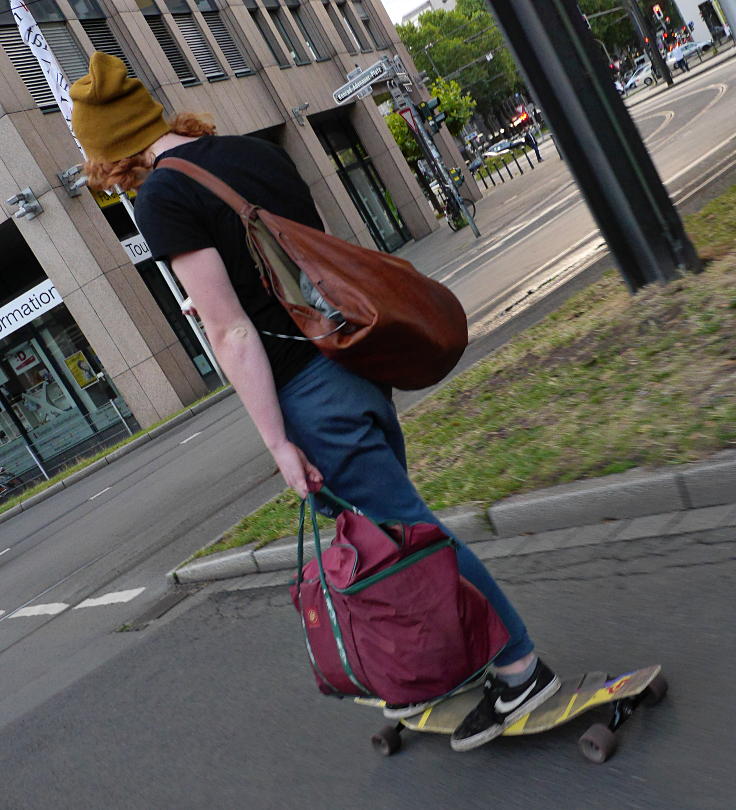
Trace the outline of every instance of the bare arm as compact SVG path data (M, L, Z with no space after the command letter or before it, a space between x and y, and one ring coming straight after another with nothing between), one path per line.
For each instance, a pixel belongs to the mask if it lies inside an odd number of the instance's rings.
M254 422L264 442L274 458L288 486L292 487L301 498L305 497L311 484L316 490L322 482L322 476L300 449L287 440L270 364L258 333L239 302L219 253L214 247L177 255L172 260L173 270L185 288L202 320L216 357Z

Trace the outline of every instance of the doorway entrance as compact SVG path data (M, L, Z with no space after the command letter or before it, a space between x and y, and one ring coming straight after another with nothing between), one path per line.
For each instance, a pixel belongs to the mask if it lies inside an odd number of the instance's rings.
M329 117L310 118L310 122L323 147L333 163L344 186L367 226L378 248L386 252L394 252L410 239L410 234L388 190L383 183L347 115L331 113Z

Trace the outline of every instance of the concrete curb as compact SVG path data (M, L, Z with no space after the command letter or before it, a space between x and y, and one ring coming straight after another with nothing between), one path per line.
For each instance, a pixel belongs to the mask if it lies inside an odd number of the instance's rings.
M297 551L296 537L289 537L276 541L262 549L254 550L245 548L221 552L180 566L167 573L166 577L170 582L180 584L230 578L256 573L265 573L284 570L296 569ZM481 510L456 507L436 513L447 527L468 542L478 542L495 538ZM314 541L311 534L304 537L304 561L310 560L314 555ZM324 533L320 538L323 549L331 543L335 533Z
M594 526L610 520L630 519L696 509L715 505L736 503L736 451L723 451L709 460L651 472L635 470L598 479L580 481L509 498L495 504L485 511L467 507L458 507L436 512L448 529L468 543L484 543L555 530ZM296 568L296 538L283 538L260 550L242 549L223 552L179 566L166 575L170 582L180 584L224 579ZM308 561L315 553L311 536L305 540L304 558ZM333 537L322 537L322 546L327 546Z
M736 499L736 451L724 451L708 461L676 466L651 472L636 470L599 479L580 481L509 498L492 505L486 512L497 537L502 537L589 525L603 521L637 517L731 503Z
M0 514L0 523L6 521L82 479L103 467L128 454L140 446L165 433L234 393L232 387L228 387L214 394L191 408L187 409L171 419L144 433L82 469L77 471L62 479L46 489L22 501L13 507Z

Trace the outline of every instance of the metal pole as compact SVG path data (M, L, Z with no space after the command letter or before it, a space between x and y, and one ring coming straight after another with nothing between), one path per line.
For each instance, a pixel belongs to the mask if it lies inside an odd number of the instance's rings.
M431 137L424 128L423 122L413 101L407 98L417 129L418 139L436 173L441 177L450 193L470 226L476 238L480 237L480 233L474 220L465 206L462 197L458 192Z
M487 0L535 96L540 102L554 134L555 144L564 153L593 214L616 259L623 276L632 291L654 281L664 282L703 268L636 128L610 79L609 70L574 0L550 0L541 4L535 0Z
M46 480L50 480L50 478L38 457L37 456L32 449L29 443L25 443L25 446L28 452L42 473Z
M191 314L184 314L193 330L197 340L219 378L222 385L228 385L228 380L224 375L204 334L197 320ZM156 260L156 265L180 308L184 300L179 287L165 263ZM140 233L136 223L133 206L127 194L117 186L116 191L136 230Z
M125 420L120 411L116 405L113 399L110 399L109 402L115 412L125 428L129 435L129 436L133 436L133 432Z

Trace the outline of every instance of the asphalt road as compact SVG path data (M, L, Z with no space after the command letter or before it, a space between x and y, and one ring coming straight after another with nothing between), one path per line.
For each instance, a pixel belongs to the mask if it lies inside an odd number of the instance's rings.
M24 723L41 723L48 712L46 699L61 695L79 679L144 640L146 635L113 632L134 619L165 596L164 573L282 488L273 464L235 398L230 397L105 469L0 526L0 739L5 746L16 732L7 725L26 715ZM569 245L576 240L581 257L597 256L600 239L593 235L593 253L584 239L590 224L565 167L548 147L544 164L492 192L477 207L483 238L475 241L467 229L452 235L446 228L410 248L417 266L433 266L439 278L454 272L460 255L464 266L448 280L477 318L478 335L488 332L498 309L508 304L511 289L523 296L546 275L571 286L585 283L592 270L578 276L571 269ZM693 76L669 91L642 96L631 108L669 186L686 207L732 178L736 144L733 128L735 59L705 73ZM464 365L487 351L554 304L554 296L470 346ZM579 666L587 647L575 650L568 663ZM200 652L188 650L180 659L185 669ZM722 173L708 187L697 188L722 169ZM256 667L262 651L249 648ZM401 395L399 402L405 405L418 395ZM155 670L144 677L155 681Z
M543 146L544 162L531 169L525 161L521 161L525 174L491 188L478 206L476 220L482 236L477 240L467 228L453 235L444 229L400 251L419 267L433 267L432 276L450 285L476 323L473 333L479 336L495 326L499 310L526 296L528 291L557 278L567 278L579 272L580 268L606 252L606 247L565 163L560 160L550 140ZM688 210L687 203L721 173L730 174L736 164L736 134L733 127L736 60L732 58L709 69L703 69L667 90L658 88L637 93L628 99L629 110L673 199L680 208Z
M503 739L463 755L451 751L446 737L405 733L403 751L389 759L373 753L368 737L385 723L377 711L318 695L309 675L297 618L284 587L255 591L206 591L192 597L177 616L137 635L139 643L4 730L0 737L1 806L6 810L126 810L157 809L344 810L456 810L500 806L511 808L718 810L732 806L735 784L730 758L733 747L734 708L730 687L736 636L730 610L736 581L732 529L663 538L617 543L614 551L597 546L494 560L494 571L524 615L544 657L563 674L598 668L614 673L660 661L670 681L670 695L654 708L642 707L619 731L619 749L609 762L600 766L587 763L576 750L576 738L593 722L606 719L604 711L591 712L554 731L534 737Z

